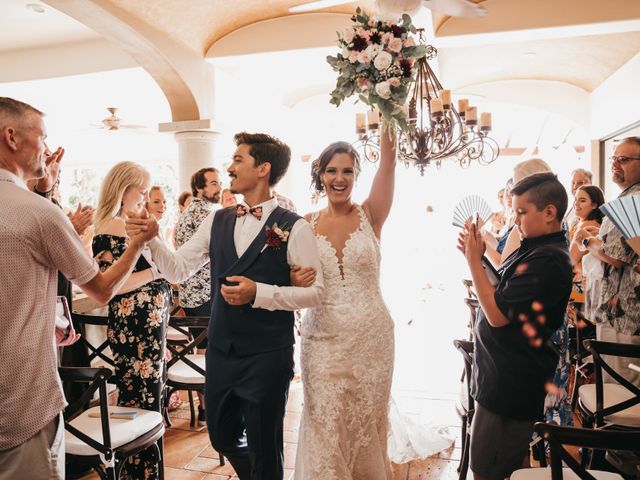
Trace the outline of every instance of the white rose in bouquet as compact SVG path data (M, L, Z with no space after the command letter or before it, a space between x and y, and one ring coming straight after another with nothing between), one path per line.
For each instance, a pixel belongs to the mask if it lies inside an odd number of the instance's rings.
M369 54L370 58L375 58L382 50L382 46L377 44L371 44L364 50Z
M375 90L376 92L381 98L386 99L390 98L391 96L390 84L386 81L384 81L377 84L376 83ZM375 58L379 58L379 56Z
M374 65L377 70L382 71L386 70L391 65L392 61L392 55L387 52L381 52L374 58Z

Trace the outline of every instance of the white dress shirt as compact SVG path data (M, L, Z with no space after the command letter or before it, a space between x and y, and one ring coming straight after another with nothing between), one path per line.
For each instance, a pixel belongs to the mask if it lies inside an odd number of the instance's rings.
M253 303L253 308L260 308L268 310L293 310L321 305L324 289L321 261L317 249L315 235L309 223L305 219L300 219L292 226L287 242L287 261L290 266L313 267L316 272L316 281L310 288L278 286L262 283L257 283L256 297ZM164 277L172 283L182 282L194 274L209 261L214 262L209 256L211 229L217 211L212 213L203 221L195 234L174 253L169 250L160 239L154 238L149 244L155 262ZM236 220L234 231L234 242L238 257L242 256L256 237L264 231L266 221L277 205L276 198L255 206L262 206L262 217L260 221L249 213Z

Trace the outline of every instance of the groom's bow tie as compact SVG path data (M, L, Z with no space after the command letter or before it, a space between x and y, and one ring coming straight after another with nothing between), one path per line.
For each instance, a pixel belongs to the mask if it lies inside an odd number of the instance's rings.
M262 211L263 207L261 206L254 207L248 208L246 206L239 204L236 208L236 217L238 218L242 217L248 213L251 213L257 220L261 220L262 216Z

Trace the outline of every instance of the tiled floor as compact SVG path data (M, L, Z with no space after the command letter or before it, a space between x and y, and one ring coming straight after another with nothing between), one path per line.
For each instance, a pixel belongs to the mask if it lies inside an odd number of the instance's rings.
M236 480L233 469L228 463L220 467L217 453L211 447L206 429L199 432L191 429L189 425L190 418L188 402L184 401L182 406L171 414L173 426L165 432L165 479L170 480ZM415 461L408 464L393 465L394 480L443 479L457 479L456 469L461 455L459 419L455 416L454 403L451 399L432 399L421 397L417 392L411 397L403 397L397 401L403 405L403 411L418 411L421 407L440 413L433 418L438 418L450 424L449 429L456 437L455 444L448 449L423 461ZM302 410L302 383L295 379L291 385L284 426L285 456L285 480L293 479L300 414ZM83 479L98 479L97 475L90 475Z

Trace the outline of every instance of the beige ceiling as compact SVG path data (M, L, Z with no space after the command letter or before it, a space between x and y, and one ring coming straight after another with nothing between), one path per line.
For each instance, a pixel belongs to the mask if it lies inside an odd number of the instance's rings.
M439 63L443 83L454 89L469 85L504 80L546 80L564 82L578 87L588 92L592 91L613 73L640 51L640 32L589 36L487 45L481 47L447 48L439 49Z
M640 0L477 0L489 13L480 19L455 18L434 14L427 29L436 35L430 39L439 49L440 74L446 85L457 87L509 79L553 80L574 85L590 92L640 51ZM160 38L193 52L195 58L202 58L224 39L228 43L239 32L244 32L249 50L254 44L256 52L268 37L280 37L282 43L293 49L302 44L308 46L301 37L305 32L293 34L287 30L286 20L303 19L288 12L289 7L308 2L297 0L65 0L64 5L94 5L122 11L120 18L136 28L142 25L157 33L156 38ZM19 48L26 49L67 42L82 42L94 35L90 29L55 10L48 15L38 16L26 11L25 4L36 0L0 0L0 62L4 51ZM361 0L345 5L324 9L321 13L334 13L336 18L347 18L358 5L373 11L374 0ZM324 17L322 44L329 45L335 41L335 34ZM309 21L309 30L314 28L313 21Z
M261 21L294 15L288 12L287 8L308 2L300 0L211 0L207 1L197 0L186 2L178 0L137 0L133 2L129 0L110 0L111 3L165 32L172 38L183 43L190 48L203 54L215 43L225 36L237 30ZM357 4L368 10L373 10L373 0L363 0L346 5L321 10L322 12L341 13L351 15ZM297 39L291 38L292 44Z

